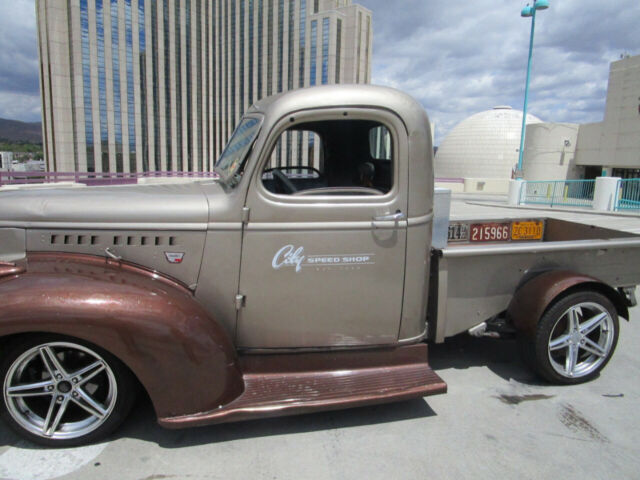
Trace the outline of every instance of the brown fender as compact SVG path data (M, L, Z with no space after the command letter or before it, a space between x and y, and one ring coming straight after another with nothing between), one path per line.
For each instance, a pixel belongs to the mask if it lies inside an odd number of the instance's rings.
M548 308L558 297L573 288L589 288L603 294L609 298L615 306L620 317L628 318L628 310L621 297L614 289L603 282L593 277L569 271L558 270L543 273L528 281L517 290L508 307L507 313L517 330L529 336L535 336L537 323Z
M110 352L128 366L147 391L153 403L158 417L178 416L211 410L229 402L243 392L242 376L237 365L235 350L224 329L206 313L188 289L172 280L140 267L93 256L63 253L31 253L19 267L26 267L26 272L0 278L0 337L29 332L47 332L67 335L88 341Z

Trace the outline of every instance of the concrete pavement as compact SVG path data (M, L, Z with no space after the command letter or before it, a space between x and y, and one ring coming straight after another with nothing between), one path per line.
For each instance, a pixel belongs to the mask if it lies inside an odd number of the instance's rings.
M514 340L474 339L463 335L430 347L431 365L449 385L448 394L400 403L341 411L246 422L174 431L158 427L148 400L141 400L128 420L112 439L100 444L75 449L47 450L25 443L0 424L0 478L27 480L62 478L68 480L144 480L177 479L199 480L247 478L258 479L413 479L508 478L537 479L557 476L564 479L637 478L640 471L640 416L638 412L640 392L640 358L637 347L640 340L640 307L633 308L631 322L622 321L617 351L601 376L590 383L571 387L552 386L538 380L521 363ZM493 218L546 215L488 204L486 199L453 198L452 218ZM554 211L550 215L568 215L571 219L631 231L640 227L640 217L610 218L614 216Z
M453 194L451 205L451 220L471 219L487 219L538 217L547 217L584 223L601 227L625 231L640 234L640 212L634 213L630 212L620 213L595 211L589 208L549 207L525 205L515 207L507 205L506 196L474 194Z
M620 340L615 356L599 378L585 385L562 387L546 385L528 372L519 359L515 342L458 336L430 349L431 364L449 385L448 394L406 402L349 410L172 431L157 427L148 402L141 402L115 437L99 445L63 450L46 450L24 443L0 426L0 478L27 480L69 479L124 480L184 479L195 480L248 478L261 479L391 479L451 479L542 478L587 479L636 478L640 469L640 417L637 413L640 390L640 359L636 353L640 335L640 310L634 307L632 322L622 322Z

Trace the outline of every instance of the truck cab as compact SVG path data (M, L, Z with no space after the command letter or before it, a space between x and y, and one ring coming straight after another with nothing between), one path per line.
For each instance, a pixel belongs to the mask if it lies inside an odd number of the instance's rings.
M316 348L391 345L421 338L425 333L426 294L428 288L429 248L433 215L432 196L433 175L430 127L424 110L407 96L393 89L358 87L328 87L289 93L256 103L243 118L216 167L227 195L237 198L243 218L236 341L239 348Z

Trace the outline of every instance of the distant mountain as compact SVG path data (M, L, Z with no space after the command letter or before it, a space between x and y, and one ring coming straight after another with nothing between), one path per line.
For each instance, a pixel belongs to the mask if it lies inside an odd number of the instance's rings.
M42 143L42 126L41 122L34 122L30 123L0 118L0 141L13 142L19 142Z

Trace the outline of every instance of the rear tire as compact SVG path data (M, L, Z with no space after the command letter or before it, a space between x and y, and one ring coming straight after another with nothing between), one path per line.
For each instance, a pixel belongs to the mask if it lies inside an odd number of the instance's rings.
M607 297L597 292L583 291L570 294L554 303L542 316L537 326L534 339L522 338L521 343L523 358L539 375L551 383L560 384L576 384L589 381L596 377L609 361L615 350L619 333L619 322L615 307Z
M32 442L47 446L66 447L92 443L106 436L119 426L130 411L134 401L136 384L129 370L116 358L101 348L84 341L58 335L40 334L24 338L10 349L0 365L0 378L3 383L3 397L0 403L0 415L12 429Z

